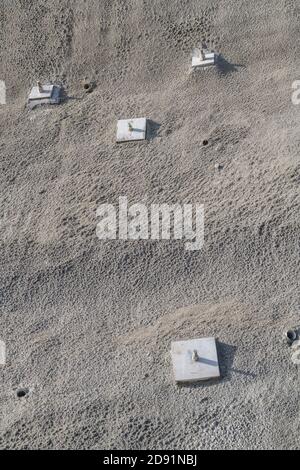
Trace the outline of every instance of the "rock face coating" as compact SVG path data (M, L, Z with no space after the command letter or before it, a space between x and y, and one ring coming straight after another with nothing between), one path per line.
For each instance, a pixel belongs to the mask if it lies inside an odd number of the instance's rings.
M0 448L81 449L232 449L299 449L299 369L290 361L290 349L282 344L282 333L287 325L299 324L299 202L300 196L299 127L300 105L292 104L293 82L299 79L299 30L300 10L297 1L211 0L169 1L112 0L37 0L33 2L3 0L0 13L0 80L6 83L6 105L0 105L0 336L6 347L6 364L0 367ZM182 240L99 240L96 235L97 209L100 204L117 204L119 196L127 196L130 204L175 203L205 204L205 246L199 251L186 251ZM211 384L176 386L173 381L170 342L201 337L218 337L221 380ZM145 142L116 144L116 120L148 115L156 124ZM24 105L35 81L62 85L68 97L61 105L30 110ZM191 50L202 42L219 55L217 65L196 73L191 72ZM96 83L92 93L85 93L82 82ZM30 390L19 398L19 390ZM221 161L222 171L214 170Z

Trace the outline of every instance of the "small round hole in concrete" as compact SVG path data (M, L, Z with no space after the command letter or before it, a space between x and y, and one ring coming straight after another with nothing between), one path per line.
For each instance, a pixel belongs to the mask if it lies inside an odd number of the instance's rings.
M22 398L26 396L29 392L29 390L25 388L21 388L23 389L18 389L17 392L17 396L18 398Z
M202 144L204 145L202 146L207 146L208 144L208 140L204 139L206 140L203 140Z
M85 90L89 90L91 86L89 83L85 83L83 86Z

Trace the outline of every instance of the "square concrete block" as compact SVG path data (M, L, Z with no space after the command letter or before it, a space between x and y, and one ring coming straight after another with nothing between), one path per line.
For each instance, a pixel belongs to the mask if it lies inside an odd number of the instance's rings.
M50 99L52 96L54 88L54 85L43 85L43 90L44 91L40 92L38 86L35 86L33 87L29 96L29 100L35 100L46 99Z
M0 366L3 365L5 365L6 359L6 347L4 342L0 340Z
M214 65L216 64L216 54L212 52L210 52L204 51L204 61L200 54L196 53L198 52L193 52L192 61L192 67L204 67Z
M171 352L175 382L192 382L218 378L220 377L220 373L217 353L216 342L215 338L211 337L209 338L203 338L181 341L172 342L171 347Z
M6 86L4 81L0 80L0 105L5 105L6 103Z
M54 85L42 85L43 90L41 92L37 86L33 87L30 93L28 100L28 104L31 109L39 105L48 104L59 104L61 101L62 91L61 87Z
M146 139L147 127L147 118L137 118L135 119L119 120L117 124L117 142L138 141Z

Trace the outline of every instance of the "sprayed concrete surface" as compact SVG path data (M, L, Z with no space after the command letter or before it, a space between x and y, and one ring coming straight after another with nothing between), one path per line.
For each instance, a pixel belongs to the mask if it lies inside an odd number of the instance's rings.
M252 0L204 1L70 0L3 0L0 13L0 80L6 80L8 105L0 107L1 218L0 337L6 344L7 365L0 367L0 448L81 449L300 449L299 369L291 361L289 348L282 340L284 330L300 323L299 278L300 108L291 103L292 81L299 79L299 1L288 0L256 1ZM100 241L96 236L96 208L102 203L117 204L119 196L128 196L129 202L164 203L188 202L205 204L205 245L201 251L185 251L183 241ZM218 382L180 386L174 384L170 352L172 340L217 336L222 379ZM155 124L147 142L117 145L115 139L117 119L148 115ZM37 81L62 84L69 98L62 105L29 110L25 106L29 91ZM217 67L191 74L191 52L203 39L222 56ZM86 93L82 85L85 79L96 85L91 93Z

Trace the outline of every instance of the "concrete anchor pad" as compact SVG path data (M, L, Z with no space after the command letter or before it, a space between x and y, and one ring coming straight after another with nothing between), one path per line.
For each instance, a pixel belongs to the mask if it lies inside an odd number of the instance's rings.
M211 337L209 338L203 338L181 341L172 342L171 347L171 352L175 382L193 382L219 378L220 374L217 351L215 338Z
M214 52L210 52L206 50L200 52L200 50L198 49L194 49L192 55L192 68L203 68L203 67L215 65L216 63L217 56Z
M0 340L0 366L5 365L6 359L6 347L4 341Z
M43 89L41 91L38 86L35 86L33 87L29 96L29 100L42 99L50 99L53 93L54 87L54 85L45 85L41 88Z
M33 108L36 106L44 104L59 104L61 100L61 88L58 86L49 84L44 86L38 85L33 87L28 98L28 103L29 107Z
M117 124L117 142L121 142L136 141L145 140L147 131L147 118L136 118L134 119L119 120Z

